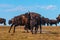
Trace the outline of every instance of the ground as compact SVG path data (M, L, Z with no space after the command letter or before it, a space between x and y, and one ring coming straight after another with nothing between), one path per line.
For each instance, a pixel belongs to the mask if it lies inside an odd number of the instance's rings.
M20 27L21 26L16 27L16 31L13 35L13 30L12 28L11 33L8 33L8 31L10 27L6 26L0 26L0 40L60 40L60 27L58 26L52 27L54 26L49 26L45 27L47 26L44 27L43 25L42 30L42 34L39 33L39 30L37 34L31 34L30 30L29 33L26 33L26 32L22 26ZM24 31L25 31L25 32L24 33Z

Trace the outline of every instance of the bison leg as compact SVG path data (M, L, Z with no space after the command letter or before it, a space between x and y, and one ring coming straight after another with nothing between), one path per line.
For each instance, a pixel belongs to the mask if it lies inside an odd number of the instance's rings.
M31 27L31 31L33 35L33 27Z
M13 33L15 33L15 29L17 25L15 25L14 28Z
M35 34L36 34L38 30L38 26L36 26L35 29Z
M49 26L48 22L47 25L48 26Z
M28 25L25 25L24 29L28 31L26 32L29 33L28 29Z
M58 25L56 24L55 24L56 26Z
M6 22L4 22L4 25L6 25Z
M9 34L11 30L11 29L13 26L13 24L12 24L9 30Z
M42 27L40 23L40 33L42 33Z
M27 28L27 33L29 33L28 29L28 25Z
M49 25L52 26L52 24Z

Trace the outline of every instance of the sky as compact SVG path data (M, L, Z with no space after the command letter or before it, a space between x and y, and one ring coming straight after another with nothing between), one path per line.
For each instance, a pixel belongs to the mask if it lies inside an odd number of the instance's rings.
M25 13L29 11L32 12L34 12L38 13L43 16L50 19L56 19L56 18L60 13L60 0L0 0L0 18L5 18L7 22L6 22L8 26L8 20L14 17Z

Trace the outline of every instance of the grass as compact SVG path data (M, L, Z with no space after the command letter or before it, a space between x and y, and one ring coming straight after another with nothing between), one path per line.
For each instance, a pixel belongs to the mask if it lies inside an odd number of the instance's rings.
M21 27L17 26L19 27L16 27L16 31L13 35L13 30L12 28L11 33L8 33L9 27L7 26L0 26L0 40L60 40L60 27L56 26L58 27L52 27L50 26L46 27L42 27L42 34L39 33L39 32L36 34L31 34L31 32L27 33L23 31L25 31L21 25Z

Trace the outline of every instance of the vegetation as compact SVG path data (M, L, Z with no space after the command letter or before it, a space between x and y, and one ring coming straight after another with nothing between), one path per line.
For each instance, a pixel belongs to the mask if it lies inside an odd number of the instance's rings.
M16 27L16 33L13 34L13 30L12 28L11 33L8 33L9 27L7 26L0 26L0 40L60 40L60 27L59 26L55 27L47 26L49 27L43 27L42 30L42 34L39 33L39 30L37 34L31 34L30 30L29 33L26 33L26 32L21 25L21 27L17 26L19 27ZM24 33L24 31L25 31L25 32Z

